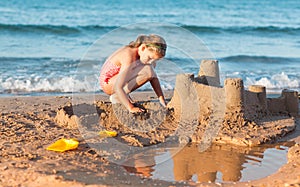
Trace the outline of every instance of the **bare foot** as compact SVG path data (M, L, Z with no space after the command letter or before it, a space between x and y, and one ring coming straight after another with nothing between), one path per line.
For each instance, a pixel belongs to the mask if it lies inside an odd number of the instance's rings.
M117 95L118 94L112 94L111 96L110 94L109 100L110 100L112 104L116 104L121 102L120 101Z

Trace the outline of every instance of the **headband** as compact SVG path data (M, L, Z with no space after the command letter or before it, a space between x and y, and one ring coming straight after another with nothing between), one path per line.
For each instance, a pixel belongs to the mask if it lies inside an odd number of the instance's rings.
M166 50L166 46L164 45L160 45L149 43L151 44L146 44L147 47L154 47L162 50Z

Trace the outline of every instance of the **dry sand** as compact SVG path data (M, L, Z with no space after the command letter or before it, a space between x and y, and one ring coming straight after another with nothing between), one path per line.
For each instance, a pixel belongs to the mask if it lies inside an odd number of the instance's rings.
M300 186L300 140L299 117L295 118L298 125L293 125L288 116L278 116L277 124L261 121L260 125L250 121L243 121L242 125L233 127L230 124L223 126L217 139L220 143L229 141L247 145L264 143L270 141L282 140L295 141L295 146L291 147L288 154L288 163L281 167L278 172L268 177L258 180L247 182L227 183L221 184L207 183L197 184L193 182L167 182L129 174L124 167L111 163L106 159L106 155L92 149L83 138L83 134L79 131L75 122L81 119L85 114L77 114L79 118L72 118L72 96L47 96L42 97L14 97L0 98L0 109L1 113L0 122L1 126L0 133L0 186L118 186L233 186ZM112 107L108 102L108 97L104 95L99 95L95 97L91 95L87 98L97 101L93 104L98 107L97 114L101 116L102 123L106 129L119 131L118 140L133 146L145 146L164 142L166 137L175 132L176 128L174 121L178 120L171 110L165 111L161 117L167 120L154 130L150 121L139 127L138 123L136 127L146 131L136 134L131 128L120 125L119 119L115 118L112 112ZM78 149L62 153L46 151L46 147L59 138L76 138L81 140ZM155 98L152 93L138 93L132 96L137 100L149 100ZM201 142L201 134L204 130L199 127L196 133L189 137L187 141ZM132 117L136 120L145 121L153 116L160 116L150 111L145 114ZM77 96L76 102L83 103L82 107L90 107L86 103L86 96L81 99ZM143 105L160 111L159 105L147 102ZM91 125L88 130L98 131L99 127ZM120 109L118 115L122 117L128 115ZM172 93L166 93L167 98L171 98ZM118 107L114 110L118 112Z

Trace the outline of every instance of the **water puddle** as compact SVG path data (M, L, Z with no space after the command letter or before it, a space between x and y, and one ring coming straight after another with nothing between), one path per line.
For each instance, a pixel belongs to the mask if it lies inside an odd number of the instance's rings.
M281 142L283 143L265 145L251 148L238 147L229 145L219 145L213 144L210 148L203 152L199 152L197 144L189 144L179 151L177 147L170 147L153 150L142 154L147 155L147 161L144 156L142 161L137 154L135 161L136 165L141 166L143 162L154 163L150 166L144 167L124 167L128 172L146 177L168 181L176 181L213 182L228 182L247 181L259 179L270 175L274 173L283 165L287 162L287 150L295 143L291 142Z

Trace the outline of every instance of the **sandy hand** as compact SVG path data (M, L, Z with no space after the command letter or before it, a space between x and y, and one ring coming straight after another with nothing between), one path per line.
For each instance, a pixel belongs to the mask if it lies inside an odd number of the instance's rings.
M134 102L134 100L129 96L131 95L127 94L127 99L128 97L129 102L133 104Z
M138 107L135 107L131 108L128 110L132 113L138 113L146 111L145 110Z
M165 98L160 97L159 100L160 104L164 107L167 107L167 105L164 99Z

